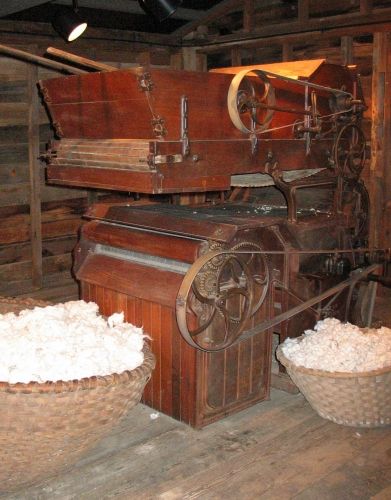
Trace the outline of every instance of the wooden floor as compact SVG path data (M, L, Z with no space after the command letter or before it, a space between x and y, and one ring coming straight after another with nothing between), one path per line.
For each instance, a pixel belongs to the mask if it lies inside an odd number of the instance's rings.
M323 419L316 414L300 394L295 395L273 390L271 400L259 404L198 431L161 414L156 419L152 418L154 411L141 404L134 408L116 429L67 473L15 494L1 498L18 499L79 499L160 499L164 500L183 499L294 499L307 500L324 499L341 500L362 499L389 500L391 496L391 428L363 429L341 426Z

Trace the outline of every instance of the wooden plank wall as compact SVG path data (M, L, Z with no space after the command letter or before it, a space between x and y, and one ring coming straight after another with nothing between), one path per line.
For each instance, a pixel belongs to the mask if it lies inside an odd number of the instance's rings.
M77 288L70 274L71 260L71 249L75 243L82 210L85 205L86 193L80 190L51 187L45 185L43 168L37 158L39 154L44 152L46 143L52 136L47 115L37 98L36 79L41 77L58 76L54 73L8 57L0 57L0 295L31 295L42 287L52 287L54 295L74 296Z

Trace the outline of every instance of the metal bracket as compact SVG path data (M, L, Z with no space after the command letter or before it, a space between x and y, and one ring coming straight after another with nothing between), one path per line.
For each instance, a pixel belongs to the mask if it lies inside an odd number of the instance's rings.
M52 125L54 129L57 136L61 138L62 137L64 136L63 130L62 129L60 123L56 121L57 122L53 122Z
M252 155L255 155L258 149L258 138L256 134L254 133L253 132L250 136L251 146L251 151Z
M181 133L182 151L182 155L185 157L190 154L190 146L188 134L188 98L184 94L181 98Z
M151 75L149 72L143 72L137 76L138 84L139 84L139 88L141 91L148 92L152 91L154 87L154 84L152 80Z
M162 117L158 116L154 116L151 120L151 121L153 132L157 137L163 137L167 135L167 130L165 126L165 121Z
M156 155L154 158L154 164L163 164L167 163L170 164L175 163L179 163L183 161L183 156L180 154L175 154L171 155Z

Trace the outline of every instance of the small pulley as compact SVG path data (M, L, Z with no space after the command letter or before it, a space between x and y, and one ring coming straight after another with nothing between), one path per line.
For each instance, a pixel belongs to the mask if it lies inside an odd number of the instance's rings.
M242 333L248 319L254 311L254 280L245 259L233 253L218 251L212 251L202 256L195 262L186 275L179 290L176 302L176 313L179 330L186 341L195 348L206 351L219 351L231 345Z
M269 126L272 120L274 114L275 100L275 94L274 89L269 79L263 71L254 69L250 70L244 70L236 74L232 80L228 91L227 102L228 110L232 123L242 132L248 134L256 134L265 131Z

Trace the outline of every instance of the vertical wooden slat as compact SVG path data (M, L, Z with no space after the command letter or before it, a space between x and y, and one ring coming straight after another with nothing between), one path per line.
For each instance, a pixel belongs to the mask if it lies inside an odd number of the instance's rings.
M183 68L184 70L195 71L197 68L197 53L195 48L191 47L185 47L182 49L183 61Z
M254 29L254 22L255 4L254 0L244 0L243 19L243 31L248 33L253 31Z
M233 47L231 50L231 65L234 66L241 66L242 64L241 52L240 47Z
M341 38L341 48L342 64L344 65L348 65L353 63L353 38L350 36L344 36L342 37Z
M371 13L372 12L373 4L373 0L360 0L360 14L365 15L367 15Z
M308 20L309 18L309 0L298 0L298 18L299 22L304 22Z
M293 47L291 43L284 43L282 47L282 60L283 62L292 61L293 59Z
M370 220L370 243L376 246L381 244L384 238L383 231L383 226L385 222L383 219L383 213L385 205L385 152L390 146L387 144L386 129L389 130L385 123L386 111L386 107L390 105L390 97L386 92L386 75L390 76L390 70L387 66L388 54L388 50L390 50L389 35L386 33L375 33L373 45L373 63L372 86L372 106L371 115L372 119L371 140L371 157L369 179L369 193L371 201Z
M385 90L385 135L384 154L385 168L384 175L385 197L385 209L383 213L384 226L382 234L383 238L382 244L387 247L391 247L391 34L389 31L386 35L386 67Z
M28 108L28 137L29 159L30 197L30 234L32 253L32 285L40 289L43 283L42 260L42 241L41 218L41 204L40 181L39 168L40 170L39 153L39 109L40 105L39 101L37 88L38 76L38 67L34 64L27 64Z
M183 68L183 57L182 52L176 52L170 55L170 67L173 69L182 70Z

